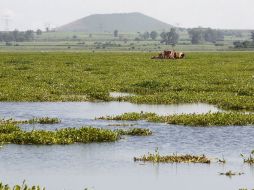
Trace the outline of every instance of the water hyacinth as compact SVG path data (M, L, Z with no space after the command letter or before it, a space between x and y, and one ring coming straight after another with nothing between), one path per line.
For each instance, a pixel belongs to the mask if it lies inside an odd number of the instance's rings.
M26 132L28 131L15 131L11 133L5 134L1 133L0 136L0 142L6 143L19 144L34 144L41 145L64 144L84 143L101 142L113 142L119 139L119 134L116 132L110 130L88 127L84 127L79 129L74 128L70 128L53 131L47 131L41 130L35 131Z
M132 128L134 129L125 130L119 129L115 131L121 135L137 136L148 136L152 135L152 131L148 129L136 128Z
M163 104L197 103L199 102L212 104L224 109L254 111L253 62L254 56L251 52L203 53L188 53L188 59L170 63L163 61L157 61L149 59L155 54L151 53L123 53L119 52L95 53L84 52L80 53L17 53L1 53L0 60L0 82L1 86L0 101L44 102L67 101L101 100L108 101L113 100L110 96L111 91L132 93L137 96L122 97L122 101L129 101L134 103ZM20 91L20 84L22 84L22 94Z
M17 120L10 118L12 119L0 119L0 124L57 124L61 122L62 121L58 118L42 117L40 118L35 118L28 120Z
M183 114L177 115L161 116L157 115L154 113L126 113L118 116L114 116L102 117L98 119L109 120L127 120L132 121L141 120L145 120L149 122L158 122L178 125L195 126L241 126L254 125L254 114L249 113L249 114L242 113L236 112L217 112L217 113L195 114Z
M114 142L120 139L122 135L137 136L145 136L152 135L152 133L149 129L145 129L137 128L125 130L113 130L97 128L90 127L74 128L68 128L52 131L39 130L27 131L22 130L17 126L13 124L0 124L0 144L12 143L13 144L32 144L41 145L64 144L85 143L89 143L98 142L96 143L105 142Z
M13 124L0 124L0 135L3 134L9 134L15 132L21 131L19 127Z
M134 160L135 162L140 161L145 162L162 163L197 163L210 164L211 162L211 160L204 155L200 156L188 155L189 154L183 155L174 154L165 156L160 155L158 150L156 150L154 154L149 153L148 155L144 155L140 157L134 157Z
M56 124L61 123L61 120L57 118L54 118L45 117L41 118L34 118L30 120L27 121L27 123L32 124L37 124L35 123L42 124Z

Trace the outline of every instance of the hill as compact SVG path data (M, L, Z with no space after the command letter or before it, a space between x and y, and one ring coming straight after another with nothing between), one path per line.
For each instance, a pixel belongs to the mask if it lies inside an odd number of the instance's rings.
M121 32L142 32L156 30L158 31L167 30L172 26L166 23L165 23L153 18L140 13L121 13L119 14L97 14L86 17L65 25L58 28L57 27L57 31L68 32L84 32L93 33L108 32L112 32L117 29Z

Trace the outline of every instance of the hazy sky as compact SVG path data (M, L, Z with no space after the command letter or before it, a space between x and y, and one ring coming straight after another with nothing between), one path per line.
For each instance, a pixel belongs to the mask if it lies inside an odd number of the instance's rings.
M59 26L83 17L93 14L101 13L140 12L158 19L167 23L184 27L195 27L199 26L216 28L235 29L254 29L254 24L253 20L254 16L254 0L183 0L0 0L0 30L5 29L5 15L10 17L9 29L13 29L16 28L21 30L28 29L45 28L45 26L49 24L53 27Z

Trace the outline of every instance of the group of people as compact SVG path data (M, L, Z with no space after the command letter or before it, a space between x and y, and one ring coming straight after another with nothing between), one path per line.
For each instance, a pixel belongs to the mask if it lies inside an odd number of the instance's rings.
M167 51L163 51L165 52L161 53L157 56L152 57L152 59L182 59L186 56L185 55L183 52Z

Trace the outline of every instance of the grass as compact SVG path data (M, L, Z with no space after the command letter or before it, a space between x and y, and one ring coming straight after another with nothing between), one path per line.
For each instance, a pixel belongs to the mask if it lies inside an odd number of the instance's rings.
M95 143L108 142L114 142L120 139L122 135L137 136L145 136L152 135L152 132L148 129L140 129L136 128L127 130L114 130L114 131L106 129L97 128L89 127L83 127L78 129L76 128L69 128L52 131L39 130L27 131L22 130L17 126L13 124L0 124L0 145L9 143L14 144L25 144L44 145L63 144L86 143L92 143L97 142Z
M142 113L127 113L117 116L112 116L102 117L98 119L111 120L131 120L129 121L145 120L151 122L158 122L178 125L197 126L241 126L254 125L254 114L247 114L236 112L219 112L215 113L197 114L183 114L177 115L161 116L157 115L154 113L144 113L140 112Z
M186 59L182 60L164 61L152 60L149 58L158 53L0 53L0 86L1 90L0 97L0 101L38 101L42 102L49 101L86 101L101 100L105 101L116 100L110 96L110 92L124 92L136 94L136 96L119 98L121 100L136 103L162 104L183 103L195 103L200 102L213 104L225 109L254 111L254 81L253 74L254 68L253 61L254 57L253 53L226 52L228 53L188 53Z
M25 185L25 180L22 185L15 185L12 187L11 187L7 184L2 184L4 183L0 182L0 190L45 190L45 188L41 188L40 186L33 186L29 187L26 183Z
M145 162L162 163L197 163L210 164L211 162L211 160L204 155L200 156L188 155L180 155L176 154L164 156L160 155L158 150L156 150L154 154L149 153L148 155L144 155L144 156L137 158L138 157L134 157L134 160L135 162L140 161Z

